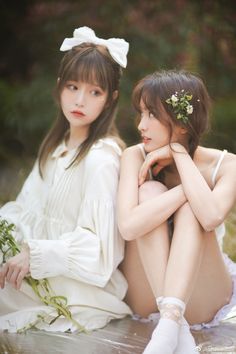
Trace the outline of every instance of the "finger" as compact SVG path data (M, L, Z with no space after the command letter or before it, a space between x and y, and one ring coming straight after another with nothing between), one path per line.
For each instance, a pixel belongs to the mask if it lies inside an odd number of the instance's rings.
M23 269L19 272L16 282L16 289L19 290L22 284L23 280L28 273L28 268L21 268Z
M150 161L148 159L146 160L145 160L140 169L139 174L139 182L143 183L145 180L147 176L149 169L151 165Z
M16 268L12 273L10 278L7 278L7 280L15 289L17 286L17 279L20 272L20 271L21 270Z
M156 176L158 175L160 171L165 167L157 164L152 170L153 175Z
M5 277L8 282L10 282L10 280L12 276L13 272L14 274L15 267L13 265L9 264L7 264L8 266Z
M145 171L144 169L140 171L138 181L139 186L144 183L145 179L146 181L147 174L146 169Z
M147 178L147 177L149 170L145 168L144 168L140 171L139 176L138 182L139 186L144 183Z

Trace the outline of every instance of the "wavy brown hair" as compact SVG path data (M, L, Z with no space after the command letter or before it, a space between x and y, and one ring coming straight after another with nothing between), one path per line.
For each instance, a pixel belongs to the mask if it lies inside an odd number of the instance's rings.
M169 138L171 139L173 132L173 127L177 125L183 126L187 130L188 138L188 145L187 147L192 158L203 134L209 129L209 120L210 98L206 88L202 80L197 75L184 71L164 71L156 72L145 77L137 83L134 89L132 98L135 109L141 114L140 103L141 98L146 108L158 119L169 128ZM171 105L167 104L166 100L172 96L176 91L179 92L182 90L192 95L191 105L193 106L193 112L189 118L187 123L177 120L176 115ZM167 117L161 113L163 109L167 112Z
M114 98L113 95L114 91L118 91L120 79L122 74L122 70L119 64L114 61L110 55L106 47L89 43L84 43L74 47L66 53L61 62L58 74L58 81L55 94L58 107L58 113L57 118L52 127L41 144L38 155L39 161L39 168L41 177L43 177L43 170L48 157L61 142L65 138L65 134L69 129L69 124L61 109L60 100L61 94L68 80L79 81L98 85L106 92L108 93L107 100L102 111L97 119L90 125L89 134L85 141L79 147L76 155L69 167L73 164L78 163L84 158L95 141L103 137L110 136L114 136L120 145L124 145L119 136L115 123L115 119L118 96Z

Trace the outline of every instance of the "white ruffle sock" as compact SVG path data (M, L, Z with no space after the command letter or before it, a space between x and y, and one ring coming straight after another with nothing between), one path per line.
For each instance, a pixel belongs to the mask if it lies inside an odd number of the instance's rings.
M143 353L144 354L173 354L178 344L180 327L185 309L185 303L181 300L177 298L173 297L166 297L162 299L157 298L157 302L160 312L161 317L158 324L154 330L151 339L148 344Z
M195 341L190 331L189 325L187 321L183 318L179 333L179 339L177 347L174 353L175 354L199 354L199 351L197 350Z

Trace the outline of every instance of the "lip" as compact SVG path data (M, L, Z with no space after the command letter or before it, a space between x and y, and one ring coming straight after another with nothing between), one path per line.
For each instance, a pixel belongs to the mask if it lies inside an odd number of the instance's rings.
M85 116L85 114L81 111L76 111L78 110L74 111L71 111L71 115L72 114L76 117L80 118Z
M151 141L151 139L145 136L142 136L142 140L144 144L146 144Z

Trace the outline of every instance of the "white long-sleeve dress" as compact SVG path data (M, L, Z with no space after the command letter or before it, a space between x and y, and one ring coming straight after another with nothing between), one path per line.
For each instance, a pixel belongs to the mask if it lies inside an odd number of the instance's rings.
M78 164L66 169L75 153L74 149L68 152L64 143L58 146L47 163L44 179L40 178L37 161L15 202L8 203L0 209L0 216L16 224L15 238L19 243L26 242L30 249L30 272L32 277L36 279L48 278L51 286L55 293L66 297L74 318L82 325L89 329L95 329L105 326L111 319L120 318L132 313L130 309L123 301L127 288L126 280L117 268L123 257L124 244L118 232L116 221L116 211L115 206L119 173L120 148L111 138L101 139L94 144L85 158ZM7 283L4 289L0 289L0 330L7 329L13 332L36 320L38 314L50 314L52 320L57 314L50 306L45 306L36 296L29 285L24 281L19 292ZM39 323L38 327L45 330L60 331L72 330L76 329L69 321L61 317L50 326L45 323Z

